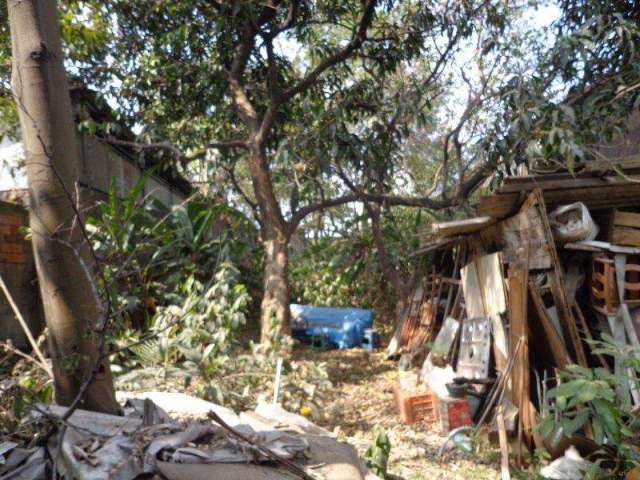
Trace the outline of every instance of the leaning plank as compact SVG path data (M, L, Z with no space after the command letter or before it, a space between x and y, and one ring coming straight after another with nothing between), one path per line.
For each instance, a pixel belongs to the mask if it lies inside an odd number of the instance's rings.
M524 262L510 264L508 273L509 291L508 313L510 324L510 343L513 351L517 342L522 342L522 348L515 357L515 362L512 377L512 402L519 408L519 436L523 434L527 445L532 446L533 420L528 406L530 402L530 373L528 352L527 292L529 281L529 270L526 261L527 255L526 247L523 256Z
M460 270L464 299L466 313L468 318L475 318L485 316L485 312L482 291L479 281L476 264L472 261Z
M504 409L503 405L498 405L497 410L496 422L498 428L499 442L501 454L501 480L510 480L509 459L509 447L508 442L503 411Z
M501 237L500 242L503 246L503 254L505 263L510 263L518 261L521 253L522 246L526 243L529 249L529 269L546 269L551 267L551 256L548 246L541 217L535 209L530 208L530 203L526 202L518 213L510 217L499 223L499 228Z
M549 223L543 196L540 189L534 189L530 196L525 203L536 209L542 221L543 229L547 242L549 252L552 259L552 266L550 279L551 290L555 304L564 327L568 334L575 354L577 363L581 366L586 367L588 366L586 357L575 319L571 310L565 287L566 284L562 267L555 245L552 232Z
M499 253L477 257L460 270L467 318L489 317L491 320L494 339L493 344L497 370L503 370L508 356L508 347L504 328L500 314L506 310L506 303L504 291L504 282L502 274L502 268Z
M460 220L436 223L432 224L432 232L440 237L463 234L476 232L496 222L494 218L487 216L483 216L481 217L477 217Z
M558 367L563 367L571 363L571 360L561 336L549 316L544 304L541 293L537 285L533 281L529 281L529 292L538 317L544 331L545 337L549 344L554 360Z
M506 299L504 288L504 280L502 272L502 263L500 253L494 253L476 258L476 269L479 282L482 287L482 299L485 313L491 320L494 339L494 344L496 363L497 369L502 369L506 363L508 356L509 349L501 314L507 310Z
M628 305L625 301L624 294L626 283L625 276L627 257L625 254L615 254L615 261L616 280L620 303L618 317L621 317L627 337L634 348L634 352L638 352L640 348L640 343L631 316ZM630 389L635 405L640 404L640 392L638 392L638 384L633 375L630 375ZM635 353L636 358L638 358L638 353ZM631 373L629 368L627 371Z
M482 287L483 297L486 313L489 315L499 315L507 310L504 288L504 281L502 273L502 263L500 253L492 253L494 254L485 255L476 259L477 274Z
M579 305L575 303L571 306L574 313L574 316L578 322L583 333L585 339L588 343L594 340L586 320ZM595 355L599 362L601 366L607 370L611 370L607 362L604 358L602 354L598 353Z

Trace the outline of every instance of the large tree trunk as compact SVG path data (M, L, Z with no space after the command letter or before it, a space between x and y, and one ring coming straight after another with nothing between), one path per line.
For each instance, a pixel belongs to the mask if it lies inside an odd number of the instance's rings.
M284 219L272 186L267 158L263 147L254 135L247 160L252 179L252 184L259 208L261 224L261 233L265 254L264 261L263 298L261 306L261 343L270 343L284 335L290 335L290 327L289 322L290 312L289 307L288 248L290 237L290 227Z
M290 335L290 324L288 264L288 239L280 237L264 239L265 258L264 279L264 294L261 306L261 343L272 343L279 338L285 335Z
M82 237L77 225L72 199L79 178L80 160L66 75L63 65L60 33L55 0L7 0L12 41L13 63L12 83L20 117L22 137L27 159L27 176L30 192L30 220L36 265L47 325L55 380L55 401L63 406L71 404L98 364L99 355L93 328L101 316L102 310L90 272L79 253L82 243ZM83 408L115 414L119 409L115 397L108 363L103 361L80 404Z

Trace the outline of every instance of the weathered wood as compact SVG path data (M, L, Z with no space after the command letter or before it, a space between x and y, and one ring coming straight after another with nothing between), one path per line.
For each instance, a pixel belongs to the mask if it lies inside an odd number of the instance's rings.
M542 192L538 189L534 189L527 201L530 206L537 209L542 220L543 230L547 241L548 247L552 260L552 267L550 279L551 290L560 319L569 336L576 358L578 364L585 367L588 366L586 357L573 314L571 310L566 291L564 273L562 267L555 245L551 229L549 224Z
M612 213L609 226L608 237L609 242L615 245L619 245L635 247L640 247L640 213L630 212L626 212L617 210Z
M575 303L571 306L574 312L574 316L578 322L586 340L591 341L593 340L593 337L581 309L578 304ZM595 354L601 366L607 370L610 370L609 365L601 354Z
M503 411L503 406L500 404L497 408L496 422L498 430L499 441L501 456L501 480L510 480L509 459L509 447L508 442Z
M476 232L496 222L494 218L486 216L482 217L477 217L460 220L436 223L432 224L432 232L440 237L470 233Z
M508 272L509 292L508 313L510 324L510 342L512 351L515 350L515 345L521 340L522 348L515 357L515 362L512 374L512 388L511 393L512 401L518 408L520 429L528 446L532 446L532 434L534 426L528 406L530 402L530 376L528 352L528 330L527 307L527 296L529 271L526 261L527 253L525 248L523 252L523 262L510 264Z
M616 225L612 225L609 234L609 241L613 244L627 246L640 247L640 228L633 228L622 226Z
M479 280L482 287L483 299L486 311L488 315L498 315L506 311L507 308L504 287L504 281L502 271L502 262L500 253L494 253L476 258L477 271Z
M543 222L537 210L530 208L530 203L526 202L520 210L518 214L512 216L499 223L499 227L503 251L504 261L507 263L518 261L521 247L526 242L529 248L529 269L546 269L551 267L551 255L549 251L547 240L545 236Z
M461 269L462 286L464 295L467 318L487 317L491 319L494 337L493 345L497 370L503 370L508 356L508 347L504 328L500 314L506 310L506 303L504 289L504 280L502 274L502 268L499 253L478 257Z
M479 281L477 267L474 261L472 261L460 270L463 290L466 314L468 318L473 318L485 316L485 311L482 290Z
M597 241L582 241L578 242L575 242L564 244L563 248L567 249L581 251L596 252L609 251L615 253L624 253L630 255L635 255L640 254L640 248L636 247L629 247L617 245L613 245L609 242Z
M529 292L539 320L544 330L545 337L549 344L555 362L558 367L564 367L572 362L560 333L556 328L552 320L549 316L543 301L541 293L538 287L533 281L529 281Z
M572 188L569 184L566 188L544 191L544 199L547 206L552 209L558 206L582 201L590 210L637 207L640 203L640 183L628 181L624 183L606 184L602 186ZM479 216L489 216L499 219L504 218L514 213L523 201L523 194L526 189L522 192L500 193L489 196L481 197L478 205L477 212Z
M501 194L519 192L526 190L530 191L537 187L545 191L552 190L573 189L593 187L600 187L614 185L629 184L628 180L618 176L595 176L591 174L585 174L574 176L568 174L547 175L520 177L515 177L521 180L517 182L510 182L497 189L497 193Z
M613 213L611 223L615 225L634 228L640 228L640 213L631 212L627 212L616 210Z
M625 277L627 258L626 254L615 254L615 264L616 280L618 289L620 304L620 308L617 316L622 319L627 338L635 351L634 355L638 358L640 354L636 353L640 350L640 341L634 327L628 305L624 301ZM638 391L637 381L633 375L629 375L631 393L634 400L634 404L637 405L640 403L640 394ZM631 369L626 370L631 373Z

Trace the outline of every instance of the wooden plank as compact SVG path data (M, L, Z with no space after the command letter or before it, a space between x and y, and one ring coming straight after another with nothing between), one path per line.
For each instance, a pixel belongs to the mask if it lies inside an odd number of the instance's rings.
M636 255L640 254L640 247L629 247L611 244L610 242L596 241L585 241L575 242L565 244L564 247L566 249L582 251L595 252L609 251L615 253L622 253L630 255Z
M571 188L544 191L544 199L547 207L552 209L558 206L582 201L590 210L637 207L640 203L640 183L626 181L622 183L607 184L602 186ZM504 218L514 213L522 202L524 192L499 193L489 196L481 197L477 209L478 216L490 216L500 219Z
M512 387L511 391L512 401L519 409L519 431L524 437L527 446L532 446L532 437L534 426L529 407L530 400L530 374L528 349L527 293L529 282L529 270L526 262L527 254L526 249L523 253L523 262L510 264L508 272L509 291L508 312L510 324L510 344L513 352L518 342L522 342L522 347L515 356L515 362L512 374Z
M501 314L507 310L506 297L504 287L504 280L502 270L502 263L500 253L494 253L476 258L476 270L478 275L478 279L482 289L482 293L485 315L491 319L494 341L494 345L496 362L496 366L499 370L503 368L509 353L509 348L502 319Z
M640 228L640 213L620 211L621 210L615 210L613 213L611 222L613 225L627 227L636 228Z
M411 253L410 256L422 255L439 249L461 240L463 237L458 236L454 237L448 237L435 240L430 243L424 244L417 250Z
M441 237L446 236L456 235L476 232L496 222L494 218L487 216L480 217L477 217L460 220L436 223L432 224L432 229L433 233Z
M472 261L460 270L465 306L465 310L468 318L474 318L486 316L484 307L482 290L479 282L476 264Z
M622 226L616 225L612 225L610 229L609 236L609 241L613 244L619 245L636 247L640 247L640 228L633 228Z
M506 194L496 194L480 197L476 211L477 210L478 215L494 217L495 218L502 219L511 215L517 211L523 199L522 195L519 193L508 193Z
M574 316L579 323L581 329L583 330L585 339L589 341L593 341L593 337L580 307L576 302L572 306ZM607 370L611 369L601 353L595 354L601 366Z
M552 260L552 267L550 279L551 290L560 319L569 336L576 358L578 365L588 367L586 356L575 320L572 313L566 292L564 274L561 263L556 250L552 232L549 224L542 192L536 188L531 194L526 203L537 209L542 220L543 228Z
M529 292L539 320L544 330L545 337L549 344L555 362L558 367L564 367L572 362L560 333L556 328L552 320L549 316L543 301L541 293L537 285L533 281L529 281Z
M505 263L509 263L519 261L520 250L526 241L529 249L529 269L547 269L551 267L551 256L548 246L541 217L536 210L530 208L527 202L517 214L510 217L499 223L501 238L500 242L503 246L503 254Z
M634 348L634 357L639 358L640 341L634 327L629 308L624 299L624 293L626 282L625 278L627 258L626 254L615 254L615 260L616 281L619 295L620 305L618 315L622 320L627 337ZM638 390L638 385L631 369L626 369L629 375L630 385L630 390L634 401L634 405L640 404L640 393Z
M480 284L482 287L483 299L486 313L490 316L499 315L507 310L502 269L501 253L494 253L475 258L476 268Z
M603 242L598 242L583 241L579 242L573 242L564 244L563 247L565 249L578 251L582 251L594 253L598 253L603 251L603 246L592 244L595 243L605 243Z
M498 430L499 442L501 454L501 480L510 480L509 459L509 448L503 411L504 409L503 405L499 405L497 408L496 422Z
M497 369L503 371L509 351L503 323L500 314L506 311L506 297L504 291L504 281L502 273L502 264L499 253L478 257L461 269L461 277L467 318L487 317L491 318L494 339L493 346Z
M520 192L524 190L531 190L536 187L540 188L544 191L593 187L600 187L612 185L627 184L628 180L615 176L607 176L601 177L590 175L585 175L573 177L569 174L565 174L555 178L547 178L547 176L530 177L519 182L506 183L496 191L501 194L506 193Z

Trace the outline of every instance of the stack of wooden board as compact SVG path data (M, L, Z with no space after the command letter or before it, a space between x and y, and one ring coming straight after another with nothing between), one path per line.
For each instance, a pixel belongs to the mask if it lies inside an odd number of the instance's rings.
M504 184L492 195L481 197L478 208L479 215L496 219L502 219L517 211L525 196L535 188L539 188L542 192L545 203L548 208L552 209L560 205L582 202L591 210L633 207L640 205L640 184L637 179L611 174L603 175L599 172L590 171L573 175L567 172L547 175L528 176L507 178Z
M616 245L640 247L640 213L630 212L615 210L612 215L609 227L609 242Z

